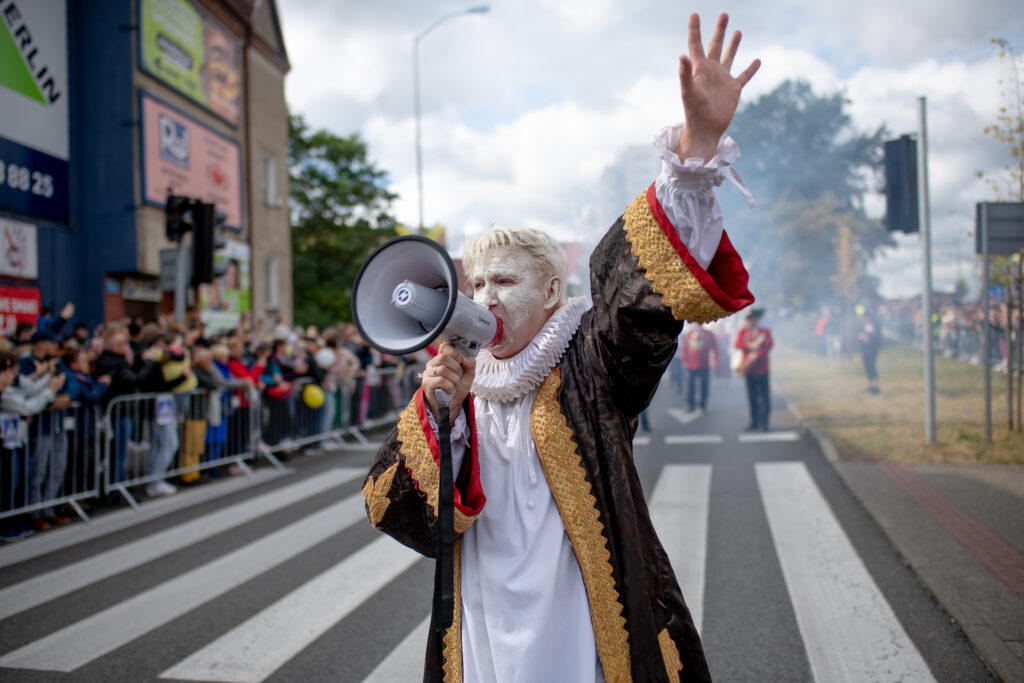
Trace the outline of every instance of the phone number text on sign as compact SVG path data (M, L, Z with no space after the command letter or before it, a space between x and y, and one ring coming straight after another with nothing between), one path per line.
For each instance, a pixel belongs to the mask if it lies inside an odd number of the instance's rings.
M30 192L35 195L47 198L52 197L54 192L53 176L37 171L33 171L29 168L12 163L7 164L0 158L0 184L6 183L8 187L25 192Z
M68 222L68 162L39 151L0 137L0 208L7 210L51 219L61 222Z

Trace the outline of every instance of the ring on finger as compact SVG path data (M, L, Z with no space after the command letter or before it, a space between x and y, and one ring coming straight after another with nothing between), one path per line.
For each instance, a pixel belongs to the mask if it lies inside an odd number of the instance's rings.
M433 375L436 376L438 375L438 367L436 364L433 368Z

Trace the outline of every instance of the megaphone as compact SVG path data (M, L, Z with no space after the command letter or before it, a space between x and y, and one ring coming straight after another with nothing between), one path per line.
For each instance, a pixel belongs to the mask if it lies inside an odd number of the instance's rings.
M352 297L353 318L361 336L369 345L383 353L398 355L408 354L425 347L436 338L441 337L454 346L462 356L475 356L481 349L498 343L503 335L501 321L490 311L459 291L457 276L454 265L444 248L432 240L418 235L407 235L389 241L374 251L363 264L355 280Z

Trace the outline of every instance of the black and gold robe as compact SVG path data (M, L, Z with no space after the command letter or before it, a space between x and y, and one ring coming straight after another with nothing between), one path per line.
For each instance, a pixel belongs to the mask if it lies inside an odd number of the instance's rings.
M699 638L664 549L655 534L632 457L632 442L639 413L648 405L676 349L683 321L708 322L724 317L752 303L746 270L725 233L706 271L683 245L658 202L653 183L608 231L590 258L593 303L559 362L536 392L530 419L531 432L546 479L581 570L588 600L598 655L605 681L708 681L710 676ZM377 455L363 488L371 524L428 557L435 556L439 452L421 390L403 413ZM453 624L443 638L432 632L427 651L427 680L461 681L460 542L456 544L455 611ZM469 448L456 482L455 532L466 531L483 508L486 492L481 490L475 435ZM472 426L472 401L467 401Z

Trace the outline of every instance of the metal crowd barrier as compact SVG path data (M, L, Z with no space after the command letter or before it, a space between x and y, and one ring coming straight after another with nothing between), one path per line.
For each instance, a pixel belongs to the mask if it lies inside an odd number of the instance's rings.
M139 507L129 488L146 484L148 495L157 496L175 492L167 479L180 476L183 484L198 480L202 472L233 464L246 473L252 473L247 461L262 456L278 467L283 466L269 451L260 448L260 401L256 392L241 397L238 392L195 390L181 393L142 393L119 396L109 403L104 418L103 463L103 489L105 493L119 492L132 507Z
M84 520L90 519L80 504L86 499L98 497L100 493L97 457L102 426L98 409L92 405L72 402L67 409L56 411L44 410L32 416L22 416L0 412L0 434L3 440L0 457L0 519L31 513L50 518L56 514L55 506L68 505Z
M361 378L330 378L327 391L307 378L297 378L285 396L251 390L212 392L197 390L178 394L138 393L114 397L102 414L98 407L75 402L64 411L46 411L27 417L0 412L0 519L40 511L43 516L54 516L56 506L69 504L82 519L89 521L81 501L116 492L135 508L139 505L129 489L145 485L150 496L170 492L168 479L175 478L186 484L199 478L204 471L235 465L251 475L250 461L263 457L276 467L284 467L275 454L303 446L320 445L343 449L368 444L362 431L393 422L418 387L423 364L380 368L370 366Z
M286 395L274 395L281 392L264 391L262 398L263 440L270 452L275 453L310 446L324 445L340 449L368 443L362 431L394 422L419 385L418 375L423 365L378 368L374 366L367 367L365 377L338 379L336 387L325 389L304 376L293 380Z

